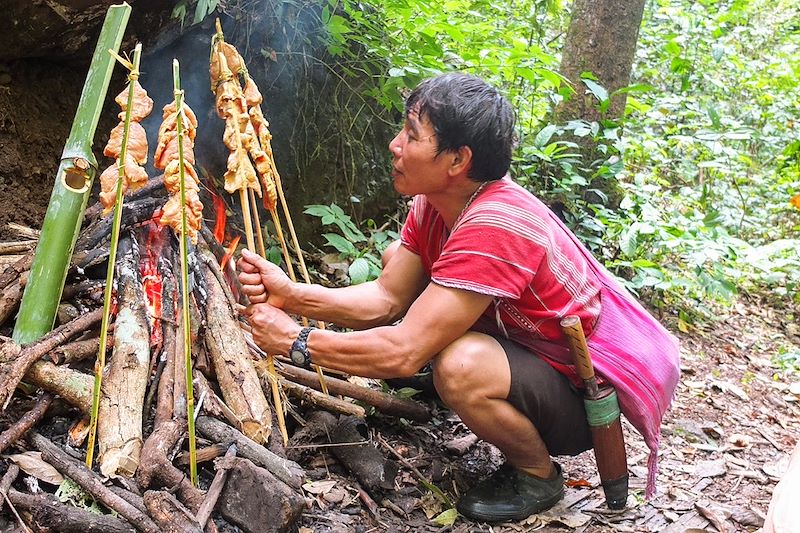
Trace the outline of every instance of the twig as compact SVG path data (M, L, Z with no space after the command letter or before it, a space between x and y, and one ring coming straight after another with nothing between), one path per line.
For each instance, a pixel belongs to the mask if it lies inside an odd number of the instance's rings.
M35 448L42 452L42 458L51 464L60 472L74 481L102 503L116 512L131 523L137 530L147 533L162 533L159 527L147 516L134 506L107 488L96 474L83 465L74 461L54 444L37 433L33 432L29 435L29 439Z
M0 434L0 454L12 444L24 436L24 434L42 418L53 401L54 396L48 392L44 392L40 396L34 408L26 413L14 424ZM3 491L0 484L0 490L4 495L7 490Z
M217 470L213 480L207 492L204 500L196 514L196 519L199 523L201 528L204 528L206 523L210 516L224 486L227 477L228 469L221 465ZM236 457L237 449L235 444L231 444L225 454L225 457Z

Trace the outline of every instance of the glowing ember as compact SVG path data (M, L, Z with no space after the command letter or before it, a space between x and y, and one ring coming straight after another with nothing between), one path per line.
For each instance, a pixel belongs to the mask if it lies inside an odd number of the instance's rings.
M159 346L162 341L162 333L160 325L160 319L162 315L162 281L157 266L161 251L167 239L167 233L164 226L159 223L160 213L145 225L147 236L147 242L144 248L147 254L141 259L140 268L142 279L142 284L145 296L151 335L150 341L152 346Z
M216 215L214 230L213 234L218 243L222 244L225 237L226 219L227 217L225 204L222 198L212 191L213 205L214 211Z
M236 236L231 242L226 249L226 253L225 254L220 261L220 268L224 272L228 261L230 260L234 253L240 240L241 236Z

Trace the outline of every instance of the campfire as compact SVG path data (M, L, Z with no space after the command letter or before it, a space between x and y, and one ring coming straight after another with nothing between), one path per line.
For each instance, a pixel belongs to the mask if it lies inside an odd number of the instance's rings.
M319 369L316 373L292 366L289 360L261 352L238 313L247 303L238 289L232 258L240 238L226 241L224 200L212 194L216 222L212 231L202 219L201 189L210 189L199 179L192 150L197 120L184 101L175 62L175 100L165 107L154 159L163 175L149 179L143 174L149 148L140 122L153 106L137 79L141 49L137 46L132 60L116 57L130 70L129 84L116 100L122 111L104 153L115 161L101 176L101 200L86 209L64 270L67 282L53 306L58 328L32 340L17 334L0 345L0 404L15 416L0 436L0 451L8 455L6 472L0 481L0 493L13 508L24 530L68 523L64 531L216 531L215 517L247 531L283 531L292 528L306 506L301 448L316 443L349 443L332 449L337 459L357 477L368 500L370 491L390 485L395 475L390 462L363 440L365 409L352 399L372 406L386 414L424 421L430 416L425 406L348 382L347 377ZM217 114L227 125L222 143L230 150L224 190L238 194L248 249L266 255L257 195L273 223L288 274L296 280L295 263L305 282L310 280L272 155L271 136L261 106L263 99L236 49L225 41L220 26L213 40L210 69ZM19 256L0 273L0 327L27 325L33 313L25 309L28 290L41 283L37 263L48 238L43 233L36 253L29 230L26 240L0 244L0 253ZM97 514L63 503L49 491L69 485L117 514ZM89 188L80 178L92 157L74 157L63 185L82 194ZM67 436L49 431L47 411L57 406L72 419ZM22 491L15 482L20 470L43 483L40 490ZM288 245L281 225L286 224L292 245Z

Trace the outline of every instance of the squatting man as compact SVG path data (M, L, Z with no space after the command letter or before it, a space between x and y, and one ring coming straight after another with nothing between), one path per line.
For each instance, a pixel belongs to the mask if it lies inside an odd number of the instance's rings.
M290 354L299 365L315 364L370 378L410 377L430 361L437 394L477 436L501 449L507 461L499 470L470 489L458 502L458 512L472 519L489 522L519 520L549 508L563 497L563 474L551 456L577 454L592 447L590 432L560 319L571 314L580 317L599 376L616 387L622 411L643 436L650 449L648 492L653 492L660 422L678 378L678 349L676 340L625 291L542 202L512 181L508 174L515 140L513 109L498 90L470 74L449 73L423 81L408 97L403 127L390 143L394 187L399 194L414 198L399 240L384 255L385 266L378 280L341 289L292 282L280 268L245 250L239 262L240 280L251 304L245 312L257 344L268 353ZM332 322L354 331L342 332L300 327L288 314Z

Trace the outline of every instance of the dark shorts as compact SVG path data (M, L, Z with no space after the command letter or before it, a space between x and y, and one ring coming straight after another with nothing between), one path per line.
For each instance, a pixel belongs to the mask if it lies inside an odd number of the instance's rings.
M496 338L506 352L511 371L511 385L507 400L530 419L539 432L551 455L576 455L592 447L591 435L586 416L582 396L566 378L541 359L519 344L503 338Z

